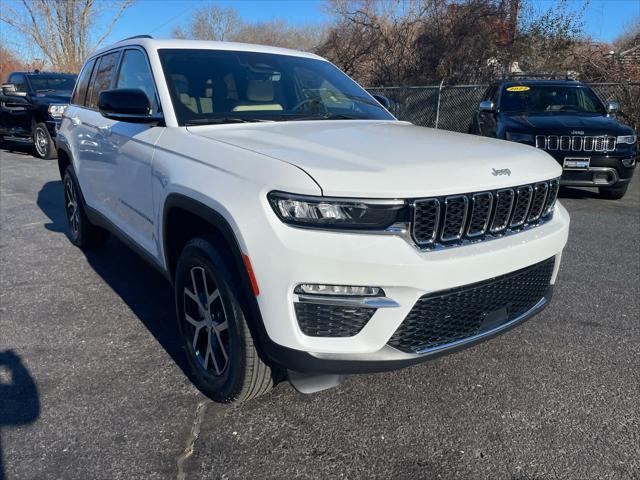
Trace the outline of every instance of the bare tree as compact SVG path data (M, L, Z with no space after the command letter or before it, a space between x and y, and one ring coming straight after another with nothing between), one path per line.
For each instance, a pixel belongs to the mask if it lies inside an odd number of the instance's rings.
M239 31L243 24L242 20L236 10L232 8L225 8L214 5L207 5L207 6L197 9L192 13L190 22L186 30L180 27L173 28L172 36L176 38L190 38L203 40L220 41L227 41Z
M109 34L126 9L132 4L133 0L120 0L108 3L95 0L22 0L17 8L3 1L0 20L19 32L26 40L34 43L53 69L64 71L78 71L87 55L91 53ZM106 14L108 10L113 10L111 17L102 32L95 34L95 19Z
M25 64L19 60L15 53L3 46L0 46L0 82L6 81L8 74L13 71L17 70L21 70L26 68Z
M174 28L172 35L176 38L186 38L217 41L231 41L260 44L305 50L313 50L323 41L325 29L320 25L299 25L293 26L282 20L275 20L251 23L243 20L237 10L230 8L225 8L215 5L208 5L194 11L186 28L180 27Z
M298 25L294 26L289 24L283 20L272 20L267 22L245 23L236 34L231 37L233 41L266 45L309 51L313 51L322 43L325 33L324 27L320 25Z

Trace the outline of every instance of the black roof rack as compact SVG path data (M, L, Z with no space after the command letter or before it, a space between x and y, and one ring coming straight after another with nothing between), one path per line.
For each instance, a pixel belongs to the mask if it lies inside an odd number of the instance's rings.
M125 38L121 40L120 41L120 42L129 40L134 39L143 38L147 38L151 39L154 38L150 35L146 34L141 34L143 35L137 35Z
M577 81L577 79L571 77L570 71L564 74L552 73L531 73L519 72L517 73L503 74L501 78L503 80L522 80L531 79L558 80Z

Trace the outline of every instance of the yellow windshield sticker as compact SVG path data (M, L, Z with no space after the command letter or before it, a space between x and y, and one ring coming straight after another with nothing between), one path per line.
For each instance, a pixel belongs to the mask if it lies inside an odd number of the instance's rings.
M530 87L526 86L510 86L512 87L508 87L506 90L510 92L521 92L530 90Z

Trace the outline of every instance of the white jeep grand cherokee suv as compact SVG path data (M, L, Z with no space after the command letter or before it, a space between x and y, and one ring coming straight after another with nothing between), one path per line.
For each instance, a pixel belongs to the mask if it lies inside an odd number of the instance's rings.
M96 247L113 232L159 269L175 287L175 300L182 341L198 387L219 402L242 401L266 392L284 371L299 389L311 391L332 382L337 375L401 368L470 345L519 324L541 310L549 301L568 233L569 215L556 200L561 169L551 156L530 146L418 127L395 119L379 102L329 62L313 54L253 45L134 37L102 50L86 61L56 139L71 241L81 247Z

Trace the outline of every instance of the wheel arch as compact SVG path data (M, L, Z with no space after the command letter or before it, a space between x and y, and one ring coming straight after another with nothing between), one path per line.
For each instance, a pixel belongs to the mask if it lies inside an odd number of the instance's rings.
M72 165L71 157L66 147L62 147L61 145L57 145L57 159L60 178L63 179L66 170L68 166Z
M244 253L233 229L224 216L213 208L185 195L177 193L171 193L167 198L164 204L162 216L162 241L166 270L171 282L175 284L175 276L178 259L183 248L189 240L198 236L206 235L213 239L215 247L226 262L231 274L238 280L240 301L248 310L250 314L247 321L255 342L261 352L269 352L271 343L264 325L250 275L244 257Z

